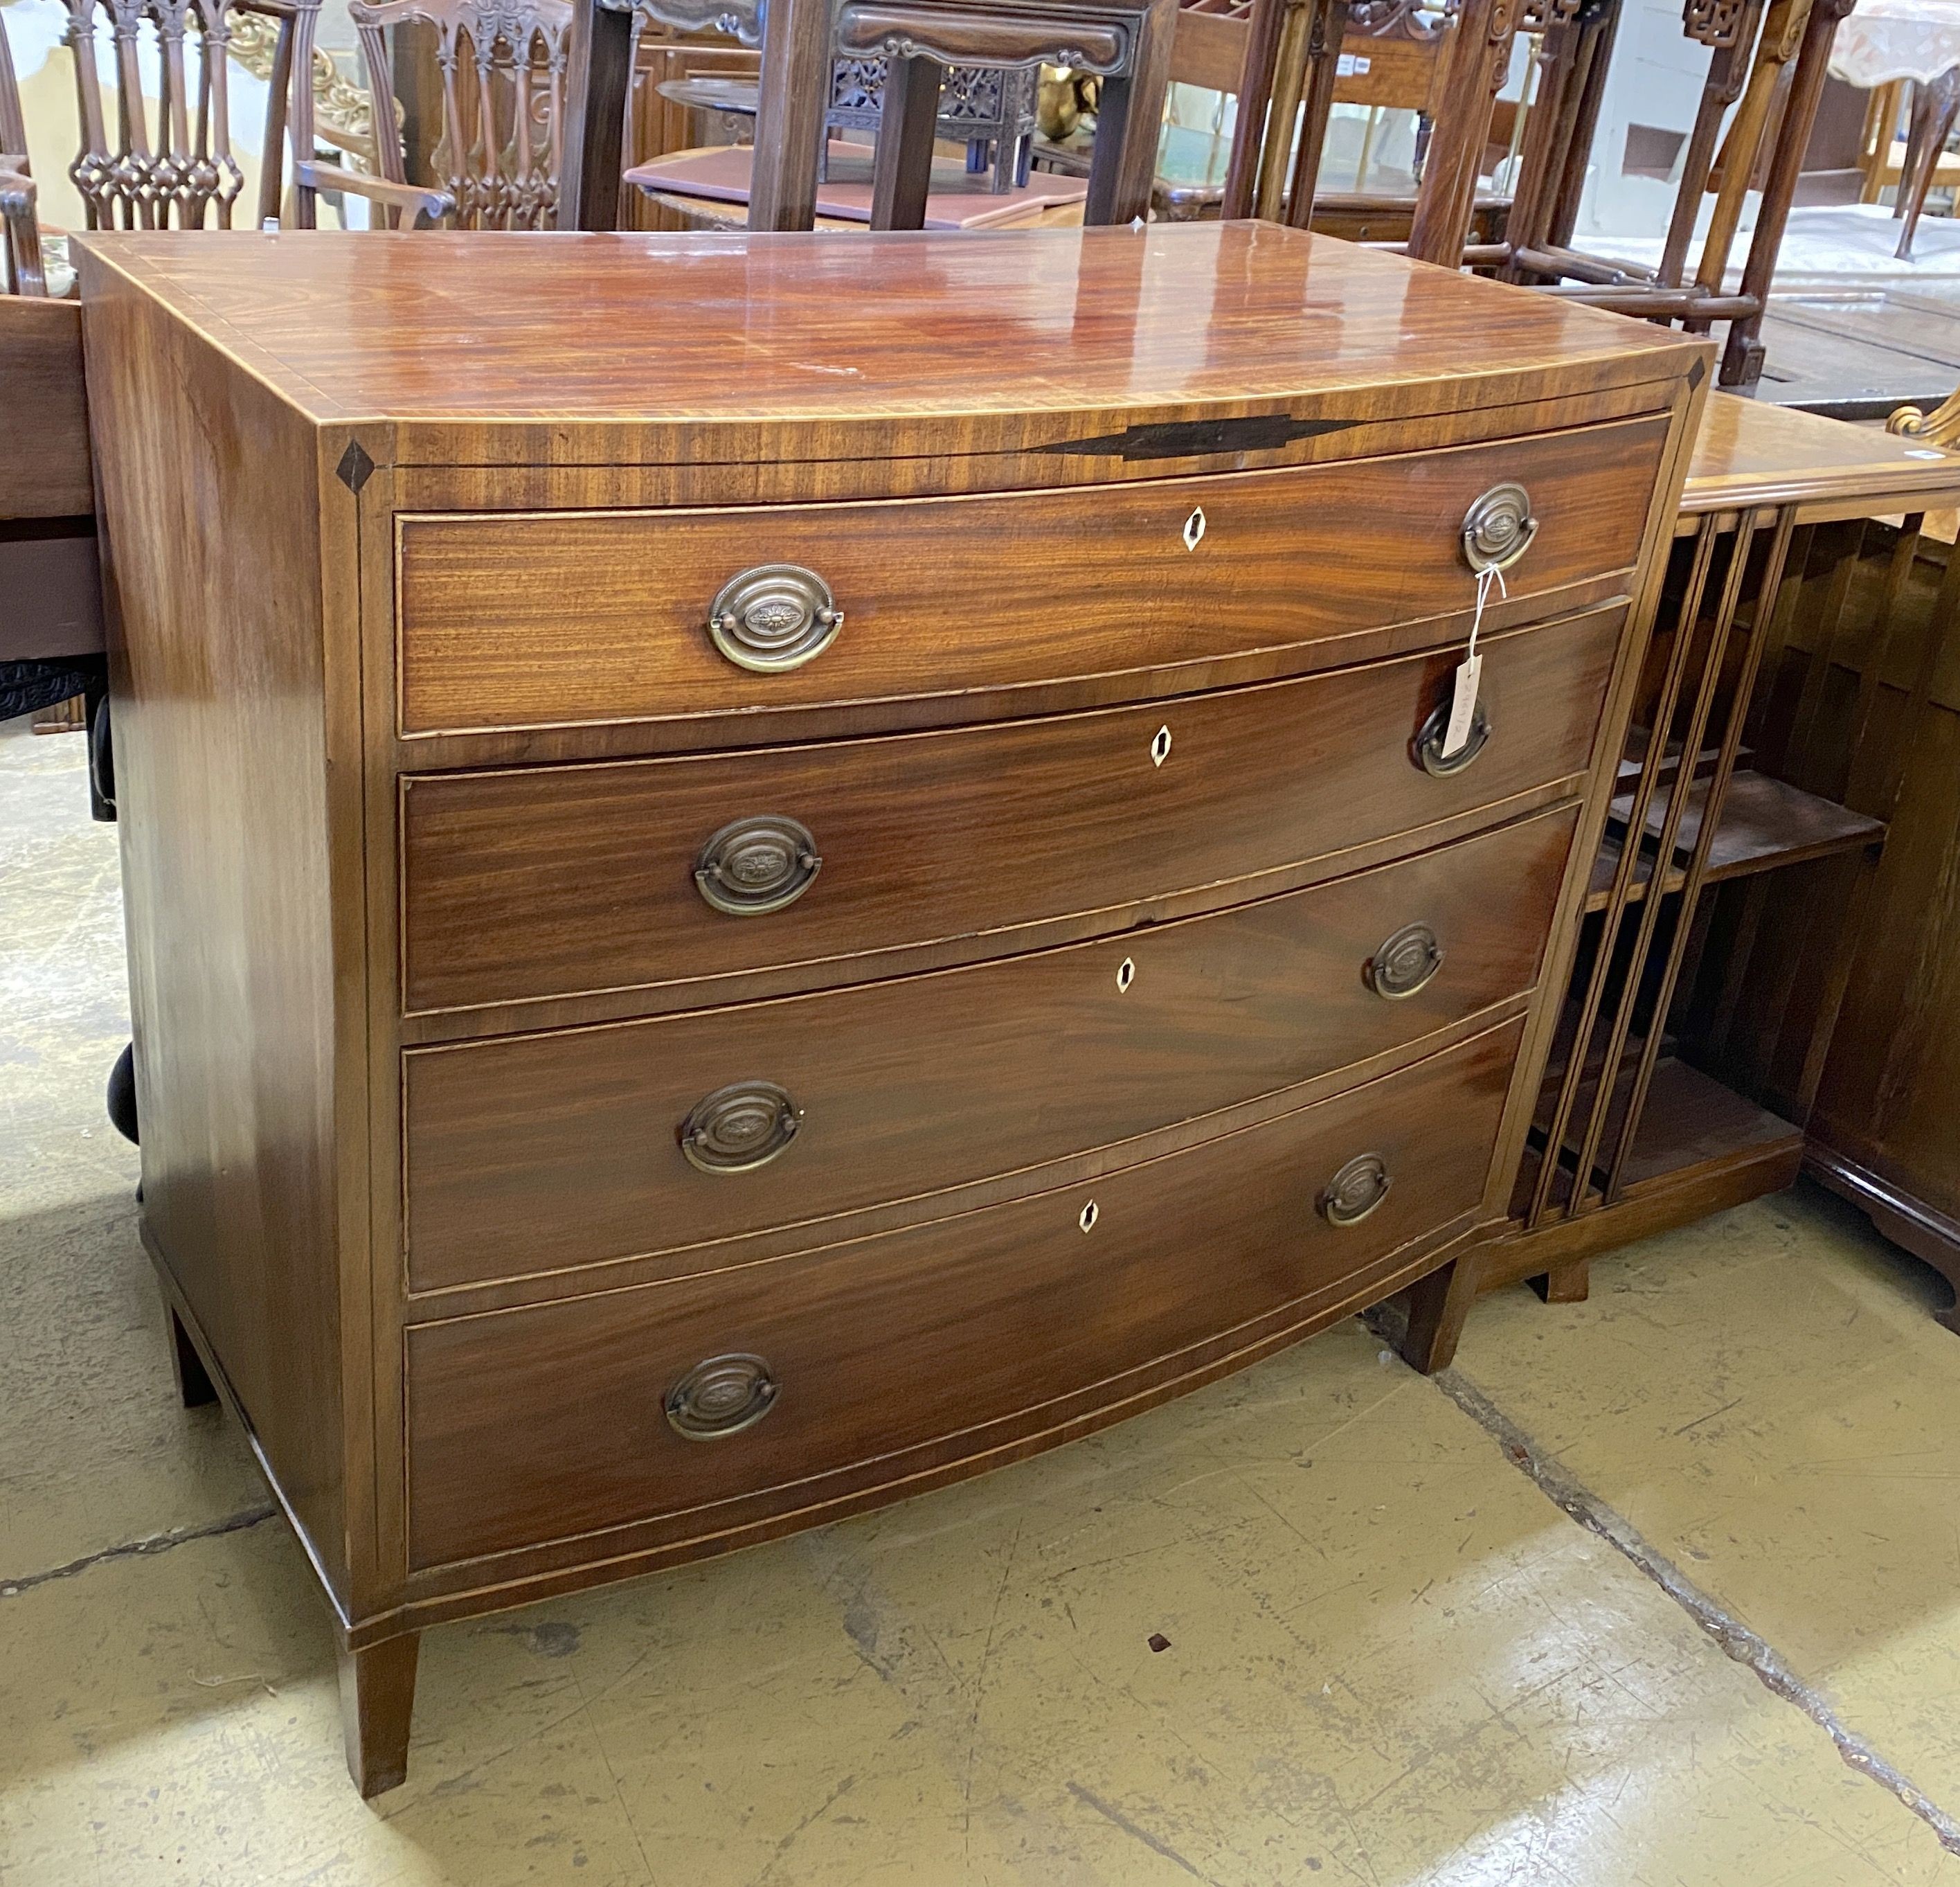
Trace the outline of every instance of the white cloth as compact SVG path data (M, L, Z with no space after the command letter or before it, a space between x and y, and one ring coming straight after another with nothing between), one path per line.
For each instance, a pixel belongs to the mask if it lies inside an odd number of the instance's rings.
M1833 75L1862 88L1870 88L1901 79L1930 81L1960 65L1960 0L1859 0L1853 12L1838 25L1828 68Z

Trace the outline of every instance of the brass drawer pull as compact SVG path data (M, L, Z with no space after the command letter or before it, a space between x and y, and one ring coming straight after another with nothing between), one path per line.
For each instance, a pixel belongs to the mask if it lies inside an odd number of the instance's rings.
M1488 489L1472 502L1464 517L1461 539L1464 558L1473 571L1507 571L1528 552L1538 529L1527 489L1515 482L1505 482Z
M773 814L753 816L730 822L711 835L698 854L693 876L701 897L714 909L733 916L759 915L780 911L795 902L813 883L822 864L811 830L797 819Z
M784 1089L771 1082L752 1079L724 1086L698 1102L679 1128L679 1142L685 1158L699 1171L709 1173L731 1173L756 1169L775 1159L788 1147L800 1129L803 1115Z
M1478 756L1491 735L1490 715L1481 700L1474 710L1469 735L1459 750L1446 758L1441 749L1448 730L1450 705L1446 700L1436 708L1421 725L1412 750L1416 763L1434 778L1448 778L1464 770Z
M1376 1154L1357 1156L1342 1166L1328 1182L1318 1202L1320 1211L1332 1225L1340 1228L1357 1224L1368 1217L1386 1198L1392 1183L1383 1160Z
M689 1441L709 1441L729 1437L749 1429L761 1421L775 1405L779 1386L768 1364L760 1357L746 1354L730 1354L707 1359L689 1370L669 1391L663 1404L667 1420L676 1434Z
M1387 1001L1399 1001L1414 995L1433 979L1442 966L1444 956L1434 931L1428 924L1417 921L1399 928L1381 944L1367 967L1367 979L1374 992Z
M769 673L792 670L813 659L829 647L842 627L844 616L826 581L814 572L796 565L778 564L753 567L725 584L711 606L708 626L711 637L721 654L740 668Z

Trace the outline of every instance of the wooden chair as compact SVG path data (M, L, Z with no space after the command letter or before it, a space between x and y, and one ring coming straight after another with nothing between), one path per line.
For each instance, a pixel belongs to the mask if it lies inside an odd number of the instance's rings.
M446 225L463 229L549 229L557 224L565 82L571 19L569 0L352 0L348 11L360 38L370 86L380 177L365 177L308 161L300 167L317 188L342 189L375 205L386 227ZM434 27L441 103L441 132L431 154L435 180L428 185L410 183L399 133L380 134L399 122L386 37L390 30L412 21Z
M1317 227L1318 180L1332 107L1337 103L1414 110L1419 114L1418 172L1444 98L1442 83L1449 33L1424 18L1426 9L1408 0L1253 0L1246 29L1238 111L1221 213L1228 218L1254 215L1303 228ZM1366 197L1357 177L1356 193L1341 204L1347 213L1413 209L1409 200Z
M288 135L298 158L291 220L300 228L315 226L315 192L301 170L310 167L313 132L313 47L320 0L69 0L68 47L72 50L82 147L70 170L91 228L231 228L245 177L233 150L226 52L233 20L246 13L275 21L277 33L254 223L259 227L281 220ZM139 53L147 30L157 46L161 79L154 135L148 119ZM106 20L117 82L113 132L97 68L98 30Z
M989 66L1015 71L1055 62L1102 78L1096 144L1084 215L1088 223L1125 222L1147 213L1176 21L1176 0L639 0L638 16L683 30L718 27L762 49L761 84L749 219L751 229L808 230L813 224L819 148L835 58L883 58L888 64L873 185L873 228L918 228L922 221L941 75L945 69ZM634 14L599 0L574 0L563 177L568 222L583 230L619 227L624 118L632 76Z
M39 295L45 292L37 209L36 188L30 171L24 119L4 24L0 19L0 292Z

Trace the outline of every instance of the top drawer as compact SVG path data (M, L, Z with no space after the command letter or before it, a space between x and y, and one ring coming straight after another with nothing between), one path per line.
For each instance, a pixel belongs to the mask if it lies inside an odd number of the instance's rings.
M1188 673L1152 682L1151 673L1468 612L1475 585L1462 543L1466 518L1481 497L1507 483L1523 487L1538 528L1507 579L1513 622L1593 599L1572 590L1634 564L1667 422L1650 418L1416 455L1270 470L980 496L722 509L402 516L397 521L399 720L406 734L750 713L921 697L974 695L1104 676L1130 679L1097 692L1103 700L1214 684Z

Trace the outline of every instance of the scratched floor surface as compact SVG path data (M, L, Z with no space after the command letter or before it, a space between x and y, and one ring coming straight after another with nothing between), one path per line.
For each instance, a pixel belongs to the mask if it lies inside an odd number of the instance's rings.
M99 1085L124 1030L113 831L87 823L77 740L30 738L0 729L0 1887L1166 1887L1345 1882L1376 1887L1847 1887L1960 1880L1940 1818L1960 1809L1960 1341L1930 1322L1931 1278L1808 1195L1767 1202L1601 1265L1591 1304L1548 1308L1522 1291L1482 1306L1449 1390L1414 1378L1358 1322L1096 1439L894 1510L670 1575L427 1635L409 1784L364 1806L345 1779L325 1613L224 1418L175 1405L158 1302L133 1231L134 1157L100 1120ZM1779 1692L1698 1623L1690 1599L1750 1629L1801 1685ZM1581 1525L1540 1484L1599 1504ZM1640 1532L1647 1564L1602 1534Z

